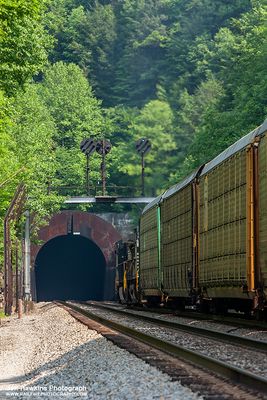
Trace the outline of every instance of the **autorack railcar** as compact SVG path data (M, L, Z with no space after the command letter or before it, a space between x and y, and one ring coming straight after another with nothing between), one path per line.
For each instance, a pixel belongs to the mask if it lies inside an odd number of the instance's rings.
M222 311L232 308L243 311L249 310L252 305L251 303L255 295L255 270L256 246L255 228L256 216L254 179L256 178L253 159L255 146L258 146L257 129L239 140L213 160L205 165L199 179L199 191L200 195L199 208L200 223L199 228L199 284L203 304L218 311Z
M140 265L142 265L141 271L139 268L139 289L141 292L143 297L148 297L152 303L154 299L157 303L159 297L162 295L162 280L160 268L161 256L161 233L160 210L159 205L162 195L158 197L145 207L142 216L140 219L140 241L139 253Z
M184 180L168 190L163 194L161 202L159 206L161 214L161 254L160 261L162 273L162 286L165 297L168 296L168 301L175 305L179 306L184 304L188 298L195 295L196 281L197 245L196 237L198 228L197 207L197 178L200 172L201 167Z
M178 307L187 304L196 305L205 310L226 311L231 308L249 313L252 311L260 317L266 311L267 279L267 119L262 125L239 140L211 161L202 166L188 177L158 197L144 209L140 219L140 236L139 297L141 301L170 303Z

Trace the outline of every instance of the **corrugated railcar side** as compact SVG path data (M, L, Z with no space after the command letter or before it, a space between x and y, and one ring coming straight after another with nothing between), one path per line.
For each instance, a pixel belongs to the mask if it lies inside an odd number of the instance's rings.
M147 206L145 208L140 219L140 256L139 279L140 288L142 292L142 295L149 296L161 296L161 289L160 260L160 209L158 204L162 196L160 196Z
M140 223L140 286L144 296L162 296L166 299L171 298L183 299L191 296L191 300L203 305L223 306L221 310L232 308L245 311L265 311L267 304L267 151L267 119L262 125L239 140L193 174L167 191L152 202L144 209Z
M266 299L267 297L267 119L261 127L259 134L260 139L258 149L258 193L258 211L259 225L257 243L258 241L258 253L257 251L258 258L257 263L258 261L259 273L255 275L260 287L262 289Z
M196 210L195 205L195 179L198 172L194 172L193 174L177 185L164 193L160 206L161 207L162 241L162 272L164 293L171 297L180 297L185 298L189 297L192 293L194 276L195 260L194 250L196 246L196 241L194 235L196 218L194 214Z
M200 177L200 219L199 242L200 251L199 256L199 283L205 297L214 298L237 298L246 300L255 297L250 283L251 261L248 253L252 238L248 209L250 202L251 178L252 167L250 163L250 156L255 139L258 133L258 128L235 143L204 167Z

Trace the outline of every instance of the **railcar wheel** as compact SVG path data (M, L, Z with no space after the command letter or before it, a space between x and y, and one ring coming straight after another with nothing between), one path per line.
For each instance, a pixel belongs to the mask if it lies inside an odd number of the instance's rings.
M184 311L185 309L185 301L180 299L174 299L172 300L167 303L167 307L171 309L171 310L175 310L179 312Z
M228 307L225 303L223 299L218 299L213 302L213 306L212 308L214 313L217 314L226 315L228 311Z
M119 296L119 300L121 304L127 304L128 297L125 292L123 288L124 287L119 287L119 291L118 292Z
M261 309L258 309L254 310L254 315L256 320L259 321L267 321L267 310L262 309L260 310Z
M211 308L210 305L211 307L210 301L201 300L199 304L197 304L197 309L200 313L209 314L211 312Z
M149 307L155 307L155 308L160 306L161 302L161 298L157 296L151 296L147 297L147 303Z
M129 301L131 304L135 304L138 303L136 290L135 285L136 284L131 284L129 287Z

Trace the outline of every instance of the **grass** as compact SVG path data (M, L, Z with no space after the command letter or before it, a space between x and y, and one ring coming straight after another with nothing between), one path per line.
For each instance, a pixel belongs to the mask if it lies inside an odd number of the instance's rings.
M0 309L0 318L4 318L5 316L5 315L4 311L1 311Z

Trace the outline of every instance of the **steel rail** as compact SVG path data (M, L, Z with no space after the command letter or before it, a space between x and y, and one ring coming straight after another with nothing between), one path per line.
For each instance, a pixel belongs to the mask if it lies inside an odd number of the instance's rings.
M267 392L267 379L258 376L252 373L243 370L237 367L232 366L224 362L216 360L210 357L194 351L186 349L181 346L173 344L167 341L162 340L150 335L144 333L110 320L95 314L76 305L61 301L56 303L62 304L66 307L72 309L85 316L101 324L144 343L174 357L181 358L186 361L190 362L199 367L203 367L226 378L233 380L235 383L239 383L248 386L253 389L265 393Z
M207 320L213 322L218 322L227 325L235 326L241 328L258 328L267 331L267 323L262 321L258 321L254 319L244 319L240 316L229 316L214 314L208 314L200 313L196 311L176 311L172 309L165 308L161 309L157 308L144 308L139 306L129 305L129 309L140 311L144 311L153 312L161 314L167 314L171 313L176 316L184 318L193 318L199 320Z
M132 318L138 318L138 319L154 323L157 325L179 330L193 334L195 334L214 339L221 340L229 344L237 344L241 346L255 350L259 350L267 353L267 343L262 341L247 338L215 330L183 324L184 323L162 320L158 319L160 318L136 314L131 313L126 310L118 309L114 308L114 307L102 304L98 304L93 302L86 302L86 304L96 307L111 311L119 314L126 315Z
M191 311L184 311L186 312L181 311L174 314L185 318L192 318L192 317L199 320L209 320L222 323L226 325L234 325L238 327L247 328L258 328L263 330L267 330L267 326L266 322L263 322L252 319L251 320L242 318L237 316L236 317L232 316L217 315L207 314L202 314L194 311L190 312Z

